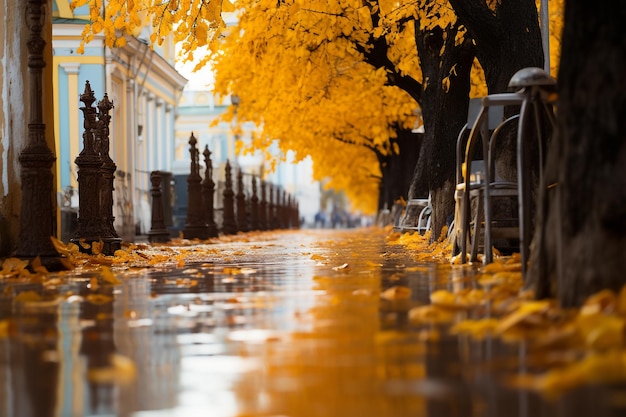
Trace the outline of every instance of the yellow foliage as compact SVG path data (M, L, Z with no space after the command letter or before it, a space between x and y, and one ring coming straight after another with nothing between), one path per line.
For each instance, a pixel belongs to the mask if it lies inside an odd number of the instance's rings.
M327 180L329 188L344 190L353 202L361 203L356 208L369 212L376 210L380 170L375 151L386 156L398 148L391 142L396 134L396 125L406 128L413 127L417 105L403 90L387 86L387 71L365 64L358 48L366 47L373 33L371 11L360 2L349 2L313 0L281 3L280 8L267 1L242 0L236 4L243 12L239 16L238 25L230 30L213 62L216 73L216 92L224 96L235 92L240 99L237 116L239 122L252 121L259 127L251 145L256 149L266 149L276 143L282 151L294 150L298 161L308 156L312 157L315 180ZM403 72L415 71L417 61L415 46L410 44L411 36L396 39L391 56Z
M411 128L415 121L416 102L397 87L387 85L387 70L375 68L363 61L363 50L371 49L373 40L383 37L389 47L387 56L400 74L410 76L421 83L422 77L415 44L414 21L419 21L419 30L430 30L436 27L446 28L456 24L456 17L448 2L401 2L382 0L373 2L326 0L275 1L271 0L239 0L234 4L226 0L199 1L194 0L73 0L70 7L89 6L91 23L84 28L83 39L86 43L101 33L107 47L123 47L127 36L137 36L143 27L151 26L150 42L159 45L168 35L178 44L181 60L190 61L197 57L196 69L211 63L217 73L215 91L223 96L235 93L241 98L238 110L238 123L251 121L258 127L250 148L266 150L276 142L283 153L293 149L297 162L309 156L314 160L314 179L331 179L327 186L345 191L358 208L368 213L376 210L380 168L376 153L383 155L398 151L394 140L397 128ZM557 62L562 21L562 0L554 0L550 6L551 45L553 69ZM471 97L486 95L483 71L476 60L472 70ZM238 24L227 28L222 18L222 12L237 12ZM463 43L467 33L463 27L456 33L455 44ZM442 80L440 88L448 90L451 77L456 75L453 68L449 76ZM489 0L488 5L495 12L500 0ZM78 52L85 52L82 44ZM429 80L423 80L425 89Z
M83 33L83 39L86 43L95 36L102 33L108 47L121 47L126 44L125 36L137 36L145 25L151 25L153 30L150 37L152 44L162 44L165 38L172 35L174 41L180 44L182 59L191 60L194 50L200 45L207 45L217 39L226 26L221 16L222 11L230 11L234 8L229 1L170 0L164 2L160 0L109 0L105 2L101 0L73 0L70 5L72 9L87 5L89 6L91 23L87 25ZM79 48L84 52L84 44Z

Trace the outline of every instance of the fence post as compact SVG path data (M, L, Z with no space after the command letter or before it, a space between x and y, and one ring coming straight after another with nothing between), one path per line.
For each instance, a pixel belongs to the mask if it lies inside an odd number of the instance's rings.
M225 187L223 193L223 217L222 232L227 235L233 234L237 234L237 227L234 210L234 192L232 188L232 178L230 162L227 159L225 170Z
M109 99L107 93L105 93L103 99L98 102L98 121L95 138L102 163L99 171L100 177L100 220L102 223L102 240L104 244L103 253L109 255L113 255L115 251L121 249L121 239L118 235L114 227L113 204L113 196L115 172L117 167L109 155L110 141L109 135L110 135L109 125L111 120L110 111L113 107L113 103Z
M267 212L268 204L266 197L266 182L262 180L260 185L261 191L261 200L259 206L259 230L268 230Z
M208 239L208 228L204 221L204 216L202 208L202 202L201 177L199 173L199 153L196 146L197 140L192 132L189 140L191 161L190 166L190 173L187 179L187 186L188 192L186 224L183 230L183 235L185 239Z
M91 253L91 246L83 247L83 242L90 245L95 241L99 241L102 234L102 223L99 218L100 210L100 190L99 171L102 164L101 156L97 153L94 133L97 124L96 115L96 108L92 106L96 99L90 85L88 80L85 85L85 89L79 100L85 105L80 108L84 116L83 148L75 160L77 166L79 203L78 226L75 236L69 240L77 245L81 251Z
M257 184L256 177L254 174L252 177L252 191L250 215L250 230L255 231L259 230L259 199L257 193Z
M160 171L154 171L150 173L152 205L151 216L151 229L148 234L148 240L153 243L157 242L159 243L168 242L170 239L169 233L165 226L162 195L161 188L161 183L162 179Z
M205 164L206 167L204 180L202 184L203 196L204 212L206 216L206 222L208 229L208 238L218 237L218 230L214 214L214 198L215 184L212 178L213 166L210 158L211 154L207 144L203 152Z
M57 270L64 269L59 255L52 244L50 237L56 234L54 216L56 207L53 203L53 184L52 167L56 159L45 140L45 126L43 118L42 87L42 73L46 64L43 54L46 43L42 37L44 8L41 1L29 1L27 9L27 24L29 29L28 46L28 67L30 83L30 109L27 146L22 150L18 157L21 168L21 179L22 195L20 211L20 229L17 256L31 258L38 256L47 268Z
M237 220L238 230L242 232L248 232L248 223L246 205L246 200L245 195L243 191L243 174L240 168L237 175L237 193L236 197L237 213Z

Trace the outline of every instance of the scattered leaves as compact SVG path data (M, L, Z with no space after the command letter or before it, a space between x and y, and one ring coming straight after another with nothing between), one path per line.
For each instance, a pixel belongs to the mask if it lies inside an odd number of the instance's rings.
M392 301L397 300L406 300L410 299L411 293L411 288L404 286L393 286L381 293L381 298Z

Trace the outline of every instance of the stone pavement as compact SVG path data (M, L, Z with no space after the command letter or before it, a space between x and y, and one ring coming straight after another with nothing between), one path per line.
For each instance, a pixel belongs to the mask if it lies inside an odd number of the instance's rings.
M506 344L490 338L479 340L449 334L441 320L416 320L412 311L426 311L433 291L472 284L475 268L452 267L441 259L418 256L414 248L388 240L387 229L321 230L252 233L198 243L182 241L160 246L137 245L113 259L76 260L81 266L69 273L30 278L5 273L0 288L0 416L187 416L290 416L295 417L446 416L623 416L622 389L584 387L550 400L533 391L515 389L506 384L507 376L529 369L525 344Z

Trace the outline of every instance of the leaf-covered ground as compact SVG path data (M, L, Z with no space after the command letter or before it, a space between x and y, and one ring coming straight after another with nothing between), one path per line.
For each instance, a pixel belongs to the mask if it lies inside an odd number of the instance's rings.
M580 310L563 310L552 300L535 300L531 291L524 288L518 256L498 257L492 265L454 265L445 239L429 245L429 236L393 233L390 229L373 228L350 231L295 231L250 233L199 242L176 239L168 244L127 244L113 256L83 254L77 246L54 242L70 270L50 274L38 260L3 259L0 274L0 351L10 356L4 345L42 346L36 359L47 365L51 356L59 363L73 361L88 383L120 386L137 393L154 382L145 379L145 361L153 360L153 339L140 339L133 349L120 341L120 328L133 337L142 330L162 335L161 319L174 334L169 344L182 348L180 335L218 339L222 354L256 364L239 373L227 391L237 406L230 415L344 415L427 415L432 403L445 396L467 397L476 409L467 415L496 415L483 386L498 387L498 393L529 392L548 404L590 387L606 387L609 410L624 408L626 374L626 286L618 294L607 290L590 297ZM82 356L70 355L60 346L67 342L65 319L75 324ZM171 366L158 370L158 376L177 379L192 374L199 380L212 377L199 368L185 371ZM203 384L162 389L179 393L179 403ZM81 316L72 321L60 312L78 304ZM26 372L28 366L13 365L12 372ZM45 314L55 317L52 324L43 326ZM90 340L97 354L84 347ZM455 384L440 384L442 376ZM33 331L33 319L42 329ZM92 363L92 355L105 358ZM488 379L487 385L472 383ZM80 365L85 355L88 365Z

